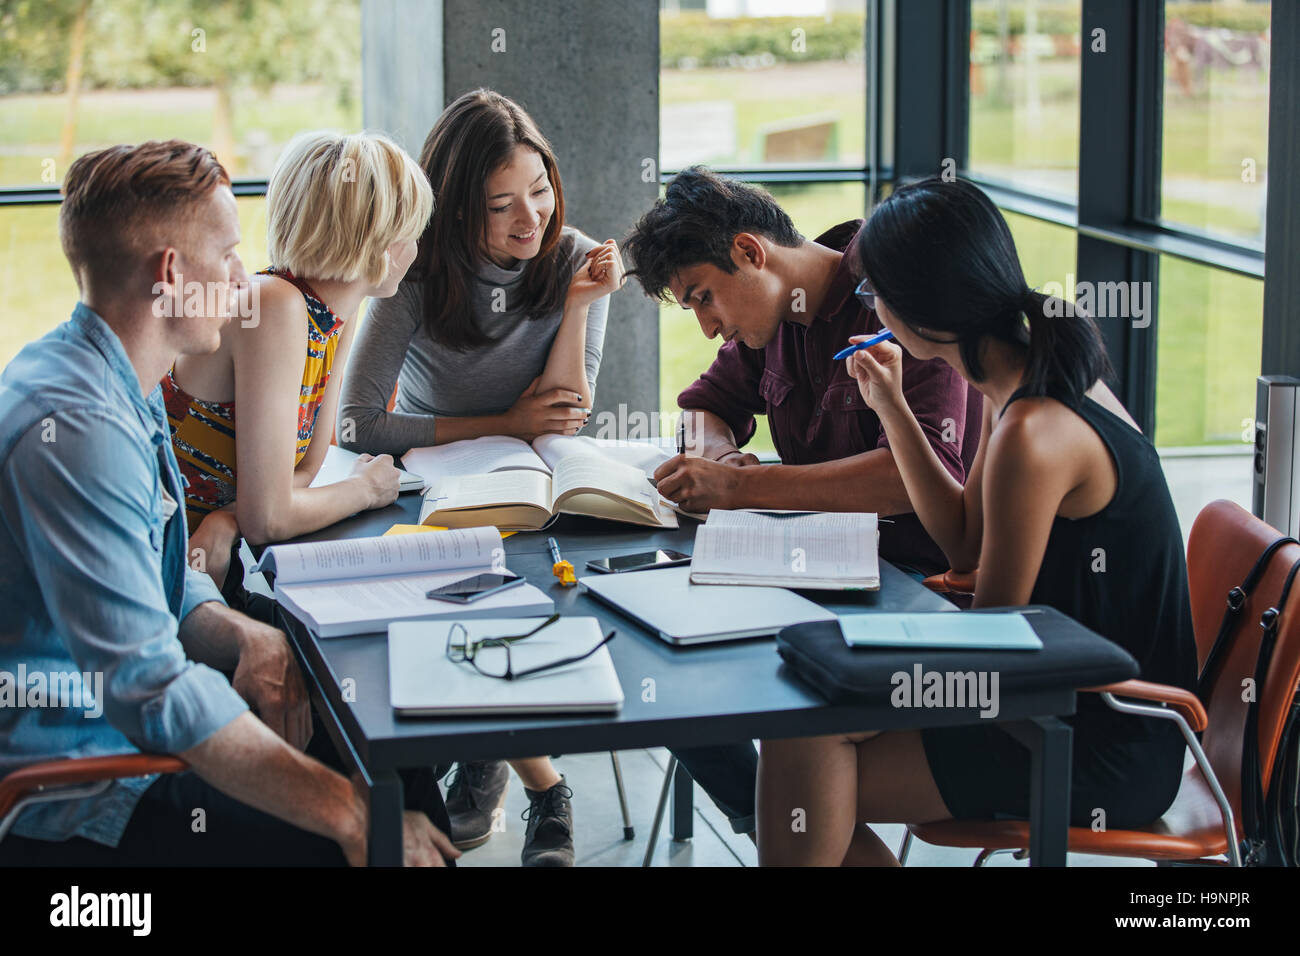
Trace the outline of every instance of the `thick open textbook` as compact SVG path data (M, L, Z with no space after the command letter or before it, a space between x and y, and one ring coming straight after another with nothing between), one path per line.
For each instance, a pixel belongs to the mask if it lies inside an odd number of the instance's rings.
M671 505L662 499L645 477L673 454L670 441L639 442L604 440L574 436L545 435L530 444L511 437L493 436L410 450L403 458L403 465L426 478L427 483L419 523L461 528L491 525L504 529L535 530L544 526L558 513L585 515L652 527L678 527Z
M696 535L690 573L691 583L755 585L838 590L880 588L876 513L794 513L779 515L714 509Z
M534 586L526 583L466 605L426 598L427 591L471 575L505 567L501 535L495 528L487 527L420 534L348 539L268 547L253 570L274 573L274 598L322 638L381 631L392 621L448 618L511 617L552 613L554 601Z

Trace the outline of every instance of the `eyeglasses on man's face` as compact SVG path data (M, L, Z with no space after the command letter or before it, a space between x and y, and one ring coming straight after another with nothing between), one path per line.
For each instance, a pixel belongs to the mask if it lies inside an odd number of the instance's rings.
M863 307L874 311L876 307L876 293L870 286L869 279L864 277L854 290L854 295Z

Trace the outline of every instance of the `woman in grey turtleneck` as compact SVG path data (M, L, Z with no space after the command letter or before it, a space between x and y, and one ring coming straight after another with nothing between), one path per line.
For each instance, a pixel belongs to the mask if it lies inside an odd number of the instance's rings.
M337 438L344 447L363 453L403 455L408 449L489 435L512 435L529 441L543 433L575 434L590 414L605 332L609 294L620 287L624 269L613 239L599 244L564 223L563 193L552 149L526 113L513 101L486 89L460 96L436 121L419 160L433 187L435 207L412 268L393 298L374 300L358 334L343 386ZM525 866L572 866L573 858L571 791L546 756L509 761L523 782L530 801L522 858ZM505 761L460 763L449 784L447 798L453 841L463 850L483 844L496 829L510 774Z
M601 245L563 222L563 194L550 146L519 106L498 94L476 90L449 106L427 138L420 160L434 188L435 212L421 240L416 262L392 299L372 301L345 376L339 419L339 442L353 451L401 455L409 449L487 435L512 435L528 440L546 432L575 433L589 414L602 352L610 293L622 284L622 262L612 239ZM396 384L395 405L388 408Z

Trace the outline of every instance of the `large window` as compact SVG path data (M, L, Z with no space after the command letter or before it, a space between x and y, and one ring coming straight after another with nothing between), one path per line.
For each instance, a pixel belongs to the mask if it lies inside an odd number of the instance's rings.
M697 162L758 183L771 192L804 235L812 239L834 224L863 215L866 207L868 97L866 55L868 1L849 0L661 0L660 163L665 175ZM660 310L660 421L669 422L677 413L676 395L711 364L720 343L705 339L692 313L668 304ZM748 449L760 453L774 451L766 421L762 420Z
M972 0L969 81L970 114L968 168L979 175L1072 200L1077 193L1079 118L1080 36L1081 9L1078 0Z
M351 129L360 127L360 0L278 0L274 2L223 3L208 0L42 0L0 6L0 105L6 120L0 127L0 186L57 185L71 159L94 147L159 138L181 138L212 148L233 177L265 179L285 141L300 130L325 127Z
M1165 37L1161 190L1161 215L1171 225L1189 227L1262 246L1267 175L1269 35L1270 2L1179 1L1165 3Z
M865 1L799 0L694 4L665 2L661 6L660 89L661 163L664 169L679 169L692 163L749 168L775 165L864 164L866 93L864 65Z
M1165 447L1220 445L1249 453L1255 400L1255 379L1259 372L1262 334L1263 282L1166 256L1160 263L1158 365L1156 385L1156 444Z
M57 233L57 189L71 160L88 150L119 143L180 137L212 148L232 176L256 193L285 143L300 130L321 128L360 129L360 0L298 0L233 4L199 0L45 0L0 6L0 188L26 187L23 205L0 205L0 248L4 262L0 295L0 366L6 365L21 346L66 319L76 298L75 284L60 249ZM265 266L265 213L261 198L241 199L242 257L250 270Z
M937 109L955 156L965 149L964 169L1004 206L1030 284L1053 281L1069 289L1071 281L1123 282L1155 307L1149 326L1128 315L1101 322L1120 368L1117 389L1161 450L1184 525L1208 499L1227 496L1249 504L1249 442L1263 339L1263 247L1266 202L1272 5L1268 0L1176 0L1128 5L1074 0L972 0L966 6L948 7L931 55L952 76ZM953 122L948 104L968 105L963 124ZM968 51L970 58L951 71L952 61Z

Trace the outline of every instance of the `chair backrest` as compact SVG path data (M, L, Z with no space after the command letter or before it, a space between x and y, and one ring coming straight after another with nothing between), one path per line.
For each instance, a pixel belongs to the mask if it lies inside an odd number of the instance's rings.
M1263 631L1259 621L1265 611L1276 604L1289 570L1300 557L1300 545L1289 544L1278 549L1242 611L1219 659L1218 673L1210 689L1207 704L1209 723L1201 743L1241 825L1241 771L1247 702L1244 698L1248 679L1253 681ZM1229 590L1240 585L1264 549L1279 536L1279 532L1232 502L1220 500L1207 505L1196 518L1189 536L1187 557L1193 621L1199 665L1203 666L1223 619ZM1260 700L1259 737L1262 771L1266 789L1283 728L1300 674L1300 586L1295 587L1282 616L1272 661L1263 686L1254 689Z

